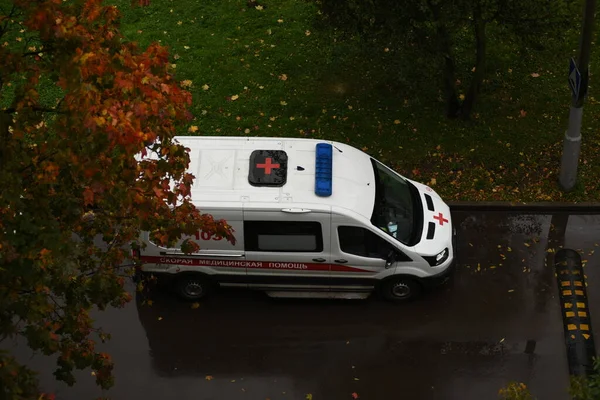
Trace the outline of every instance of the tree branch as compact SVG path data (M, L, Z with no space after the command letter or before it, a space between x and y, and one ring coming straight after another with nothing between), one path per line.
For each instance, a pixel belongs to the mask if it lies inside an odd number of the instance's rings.
M51 158L53 156L59 153L59 150L56 150L44 156L36 162L40 163ZM21 170L18 172L22 174L23 173L33 166L33 164L29 164L21 169Z
M30 52L25 52L21 55L24 57L35 55L41 54L39 53L46 54L51 53L51 51L32 51Z
M13 3L11 10L7 17L6 21L0 29L0 39L7 31L8 33L8 24L10 23L10 19L14 17L17 10L16 5ZM0 8L0 11L4 12L4 10Z
M66 112L61 110L57 109L59 104L62 102L62 98L55 108L50 108L38 106L34 106L30 107L33 111L40 112L45 112L59 114L66 114ZM11 108L7 108L3 110L0 110L2 112L9 114L15 113L17 111L16 108L12 107Z

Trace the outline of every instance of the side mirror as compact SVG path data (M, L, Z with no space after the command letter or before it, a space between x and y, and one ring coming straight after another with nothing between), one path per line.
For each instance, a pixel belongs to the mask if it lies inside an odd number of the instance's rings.
M395 262L397 258L397 254L395 250L390 250L386 258L386 262L385 267L388 268L392 266Z

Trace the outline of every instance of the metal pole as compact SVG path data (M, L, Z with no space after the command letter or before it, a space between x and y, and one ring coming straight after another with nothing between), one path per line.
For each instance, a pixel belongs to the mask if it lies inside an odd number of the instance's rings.
M592 34L595 14L596 0L586 0L584 7L583 23L580 42L580 49L577 67L581 73L581 85L577 96L573 96L572 104L570 108L568 128L565 134L559 179L559 183L562 189L566 191L572 190L576 183L579 158L581 143L581 127L583 112L583 107L584 99L587 93L589 72L589 62L591 50Z

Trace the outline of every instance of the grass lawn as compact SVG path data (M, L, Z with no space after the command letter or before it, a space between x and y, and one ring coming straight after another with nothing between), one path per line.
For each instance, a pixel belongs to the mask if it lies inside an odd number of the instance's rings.
M121 28L127 38L145 46L156 40L169 47L179 80L193 92L193 120L180 134L199 135L237 135L322 138L346 142L363 150L393 167L402 174L431 185L447 200L574 201L600 201L600 167L599 102L595 100L595 70L600 54L594 47L591 65L591 88L584 108L583 143L578 186L572 193L564 194L558 189L557 180L563 136L567 126L570 96L567 78L569 57L577 55L579 26L548 44L551 49L537 52L502 40L490 30L488 71L475 117L469 122L448 120L443 116L438 69L414 50L402 48L382 39L365 41L343 34L326 23L314 2L301 0L265 0L265 9L250 8L246 0L152 0L149 7L131 9L130 0L108 0L118 6L123 16ZM470 71L471 58L460 57L462 70ZM461 76L466 86L469 76Z

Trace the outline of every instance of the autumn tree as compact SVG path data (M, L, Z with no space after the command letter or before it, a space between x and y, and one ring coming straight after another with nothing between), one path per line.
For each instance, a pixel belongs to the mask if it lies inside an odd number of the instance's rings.
M564 0L321 0L322 9L329 20L345 29L349 29L367 37L375 35L389 37L397 46L407 48L417 46L427 62L437 65L440 87L444 98L446 115L450 118L470 118L486 74L488 55L498 50L494 41L503 40L523 43L532 49L541 47L548 37L562 38L567 28L575 26L574 22L580 18L581 3ZM470 82L464 96L459 96L456 83L460 65L471 71L460 75L470 75ZM457 54L457 48L468 49L466 60L457 61L463 54ZM494 32L493 39L489 33L491 28ZM415 68L422 67L415 64Z
M101 0L2 0L0 4L0 279L0 342L17 335L24 337L30 347L48 355L57 354L56 378L73 385L73 370L92 367L99 385L106 389L112 385L110 355L96 352L94 344L107 339L108 334L95 327L89 310L123 306L130 298L123 285L132 268L125 266L129 247L143 231L150 231L156 241L166 244L202 229L234 242L233 233L225 221L217 221L197 210L191 202L190 193L193 176L185 172L189 162L188 151L173 139L179 124L191 118L188 110L192 97L176 80L167 49L155 44L143 50L125 40L119 32L119 13L116 7L103 5ZM0 352L0 397L5 398L38 398L38 387L34 372L20 364L7 352ZM183 250L187 252L198 248L196 243L185 240ZM158 157L147 157L149 151Z

